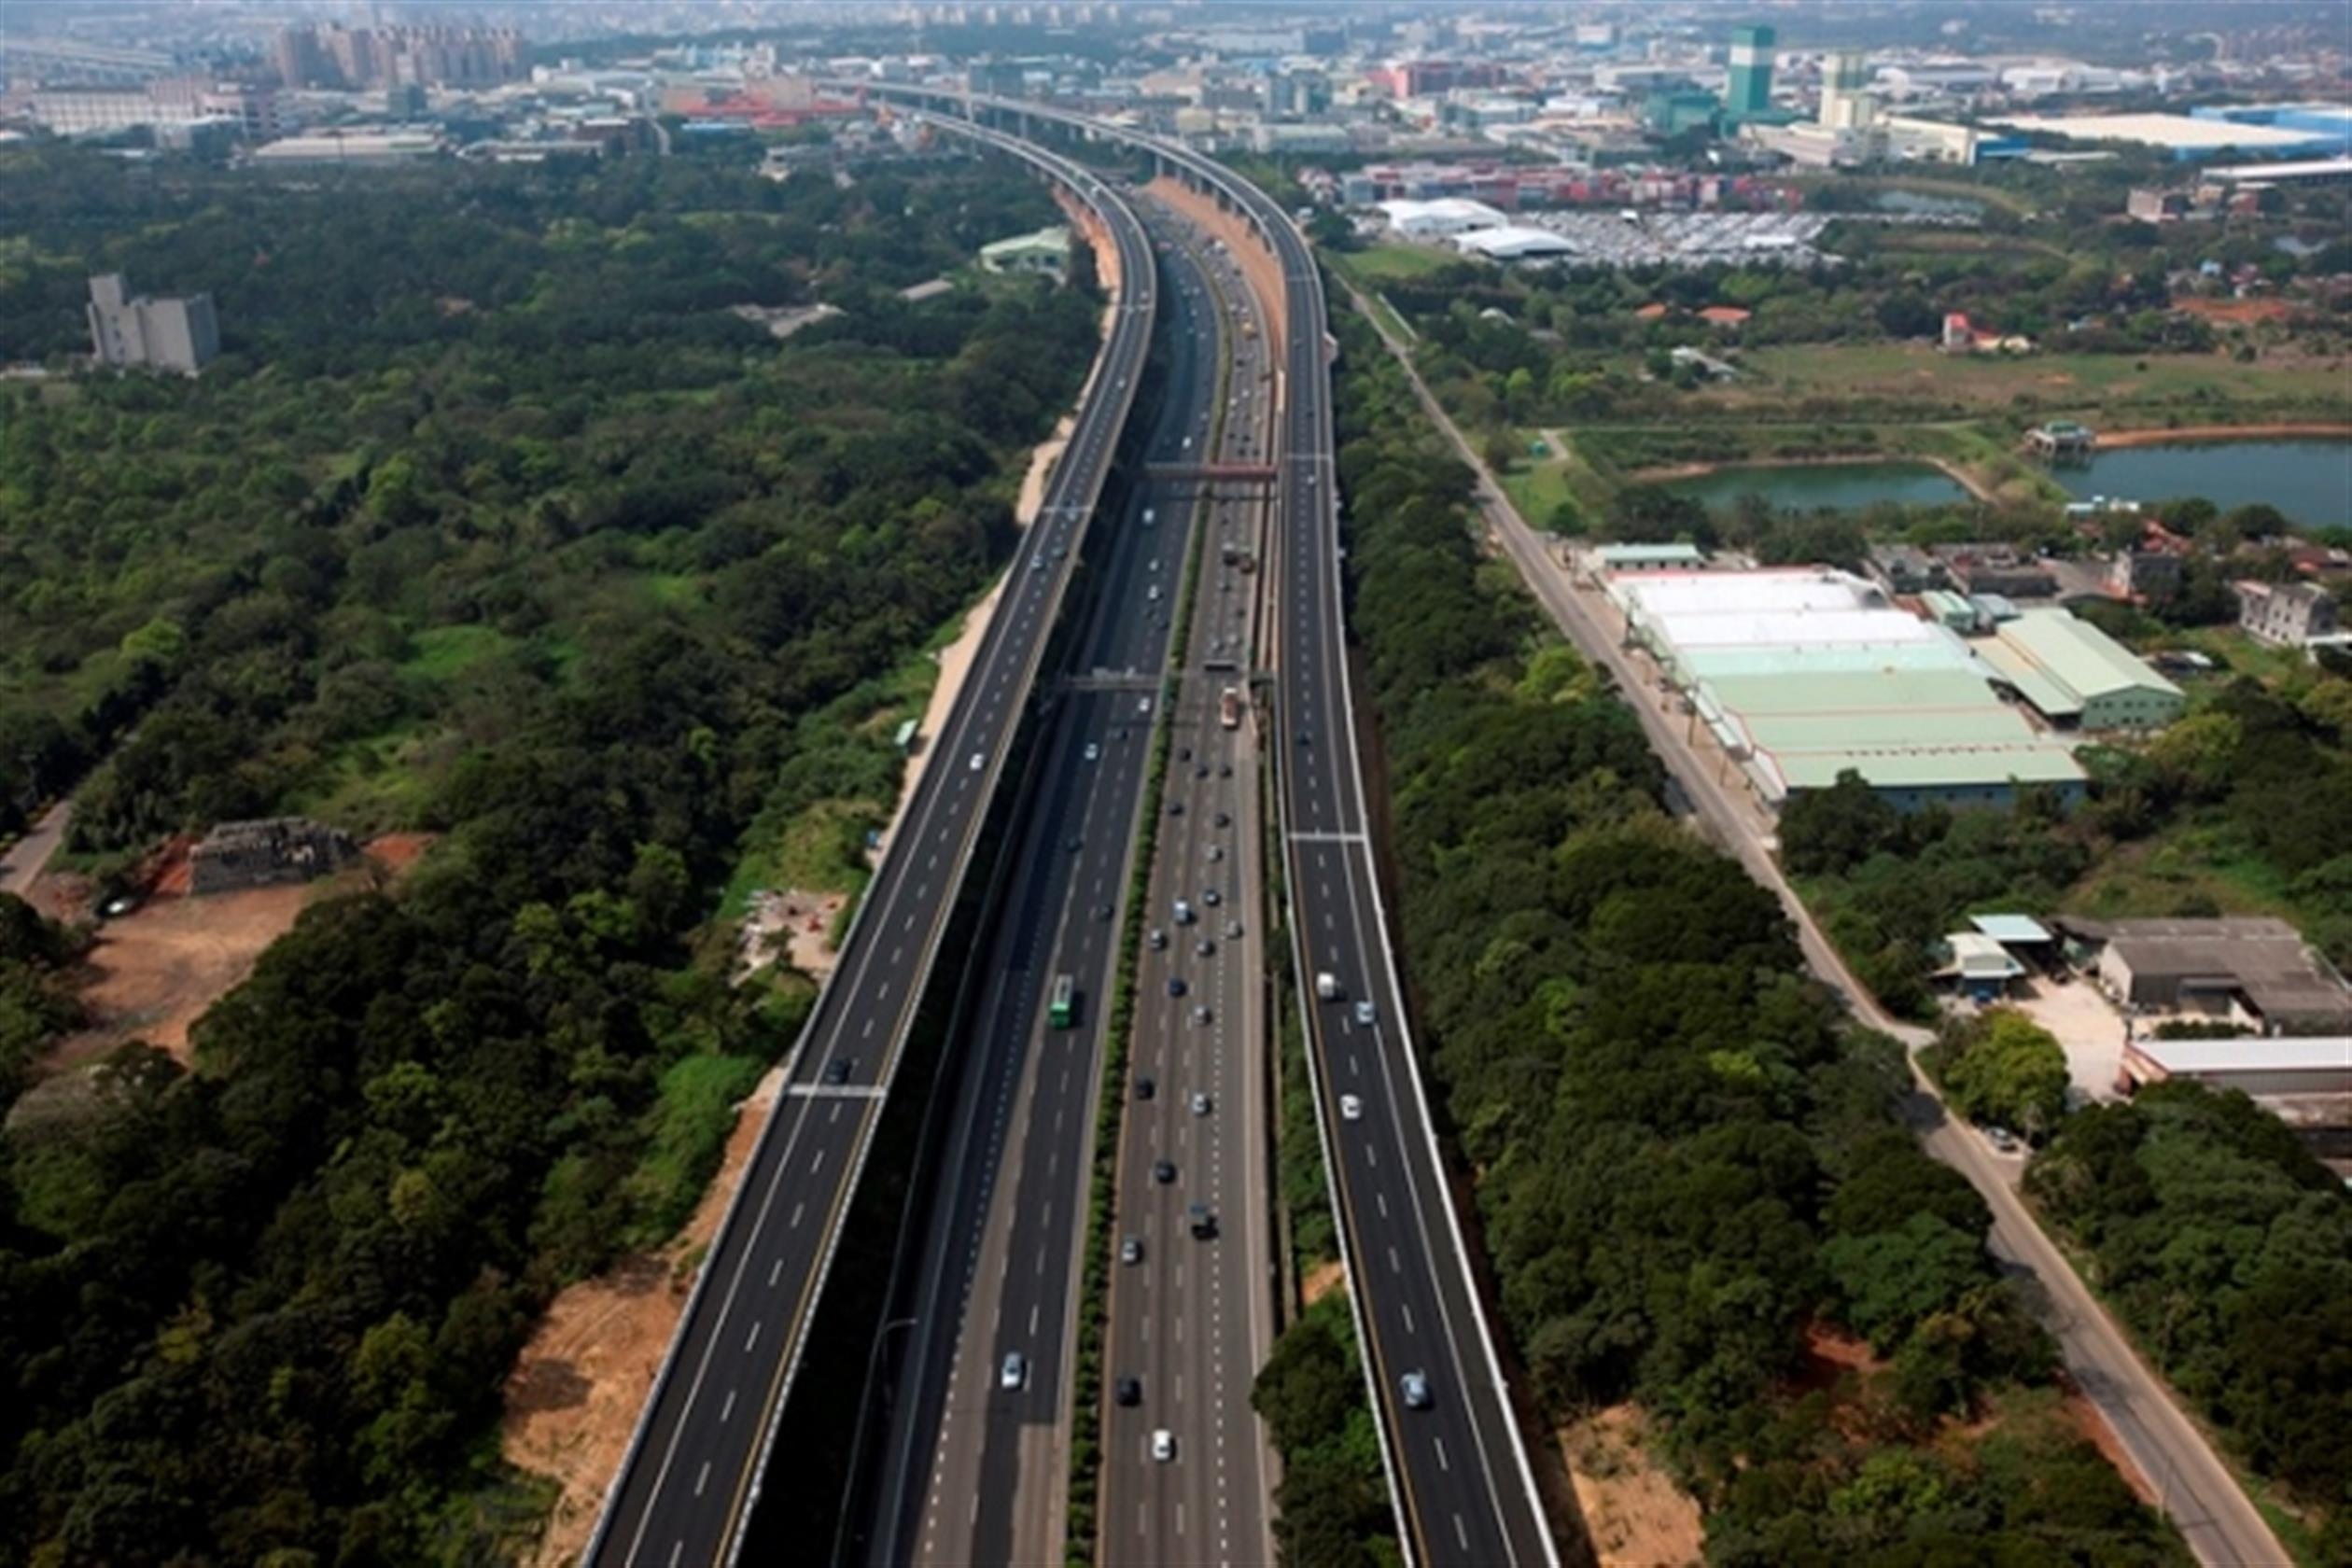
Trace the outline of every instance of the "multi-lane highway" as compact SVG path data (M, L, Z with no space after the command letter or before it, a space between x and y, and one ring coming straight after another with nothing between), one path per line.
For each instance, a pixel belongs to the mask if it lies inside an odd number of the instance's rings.
M1282 269L1287 300L1277 740L1293 930L1323 1133L1368 1372L1412 1556L1422 1562L1533 1564L1557 1560L1472 1277L1407 1027L1370 843L1346 659L1323 281L1303 237L1260 196L1253 203ZM1317 996L1317 975L1330 975L1336 999Z
M805 1335L902 1049L1014 736L1141 375L1155 312L1156 286L1145 234L1127 204L1096 176L1055 156L975 127L968 133L1032 162L1091 208L1115 245L1119 289L1110 330L1037 519L1019 546L996 613L906 813L848 933L840 960L790 1059L785 1088L714 1240L585 1556L588 1562L679 1568L731 1561L739 1547Z
M1041 1561L1058 1556L1069 1454L1071 1342L1103 1036L1153 736L1162 715L1163 677L1195 511L1172 489L1140 485L1103 545L1099 589L1047 741L1045 767L1025 803L1007 893L979 960L986 983L951 1051L965 1063L961 1078L942 1081L953 1117L918 1267L898 1310L910 1319L891 1404L867 1561L887 1564ZM1218 339L1202 287L1179 258L1159 297L1170 329L1169 374L1147 459L1171 462L1200 450L1209 438ZM1051 1000L1061 976L1070 976L1076 1001L1070 1028L1051 1027Z
M1264 945L1266 903L1256 731L1248 705L1262 578L1252 567L1267 550L1269 500L1260 481L1211 485L1202 502L1202 551L1195 613L1169 717L1172 745L1139 972L1116 1190L1116 1247L1105 1341L1105 1407L1074 1418L1100 1427L1099 1561L1112 1565L1270 1563L1273 1460L1249 1394L1276 1333ZM1211 459L1225 465L1261 464L1272 428L1264 315L1229 256L1189 227L1177 231L1199 263L1232 354Z
M1408 1553L1419 1562L1554 1563L1558 1557L1471 1271L1407 1029L1371 849L1346 657L1329 387L1329 340L1322 278L1304 237L1266 193L1209 158L1142 133L1032 103L871 84L864 91L914 97L973 116L993 116L1025 128L1044 124L1146 151L1158 165L1241 217L1274 258L1284 296L1267 310L1281 324L1276 570L1281 574L1274 644L1276 760L1288 867L1287 889L1322 1132L1369 1385ZM1337 999L1315 999L1311 976L1331 973ZM1407 1376L1426 1397L1406 1398Z

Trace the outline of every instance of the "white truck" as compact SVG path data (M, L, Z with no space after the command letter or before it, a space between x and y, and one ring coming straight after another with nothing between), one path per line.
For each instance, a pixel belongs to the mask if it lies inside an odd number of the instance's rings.
M1340 999L1342 992L1336 976L1328 972L1317 973L1315 979L1316 991L1320 1000L1327 1001Z

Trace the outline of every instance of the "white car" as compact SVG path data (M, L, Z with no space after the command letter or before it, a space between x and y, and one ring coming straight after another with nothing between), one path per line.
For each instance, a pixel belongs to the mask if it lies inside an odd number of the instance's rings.
M1344 1120L1353 1122L1361 1119L1363 1107L1360 1098L1352 1094L1343 1094L1339 1099L1340 1113Z
M1019 1390L1025 1386L1028 1371L1025 1355L1018 1351L1011 1351L1006 1354L1001 1366L1000 1380L1000 1387L1006 1390Z
M1176 1446L1173 1435L1169 1429L1162 1428L1154 1430L1151 1439L1151 1456L1156 1462L1171 1462L1175 1456Z
M974 751L970 758L969 766L970 771L982 771L985 760L984 753Z
M1357 1001L1354 1009L1354 1017L1357 1024L1366 1027L1372 1026L1377 1020L1377 1010L1374 1002L1367 999Z
M1088 742L1084 749L1084 757L1086 762L1093 762L1099 760L1099 746L1096 743Z

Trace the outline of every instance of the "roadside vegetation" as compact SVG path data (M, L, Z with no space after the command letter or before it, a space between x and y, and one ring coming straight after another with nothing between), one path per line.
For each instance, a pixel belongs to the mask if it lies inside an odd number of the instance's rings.
M39 349L73 347L85 273L125 266L141 287L215 291L228 352L201 380L63 379L0 393L0 800L20 812L77 785L76 852L131 860L161 836L305 803L355 831L421 827L441 840L399 889L317 903L194 1029L192 1070L134 1044L0 1141L0 1559L37 1561L405 1562L496 1561L533 1532L547 1497L499 1466L491 1436L507 1372L536 1312L556 1288L675 1228L710 1175L737 1099L794 1036L809 992L791 980L735 987L708 919L746 855L774 855L817 805L892 797L904 667L1007 554L1019 464L1077 389L1099 339L1095 301L1029 283L975 285L913 305L895 287L959 267L975 244L1047 219L1047 197L1015 173L966 164L777 185L698 158L586 169L383 171L297 187L175 165L167 177L71 148L0 154L0 200L24 241L0 266L0 334ZM0 1033L13 1067L69 1021L58 935L0 907ZM724 308L821 298L843 313L781 343Z
M1710 1561L1757 1565L1894 1553L1913 1559L2179 1562L2178 1543L2079 1432L2052 1383L2052 1348L2013 1298L1983 1245L1990 1215L1962 1177L1928 1159L1895 1115L1907 1076L1893 1043L1841 1028L1830 998L1803 975L1794 939L1773 899L1664 813L1662 775L1632 716L1575 652L1548 637L1508 568L1479 554L1468 508L1470 478L1422 421L1400 372L1351 317L1343 322L1338 420L1355 627L1386 761L1402 943L1421 1040L1455 1146L1476 1175L1477 1215L1499 1283L1502 1321L1547 1425L1631 1401L1661 1426L1666 1461L1705 1510ZM1837 1361L1824 1345L1862 1346Z

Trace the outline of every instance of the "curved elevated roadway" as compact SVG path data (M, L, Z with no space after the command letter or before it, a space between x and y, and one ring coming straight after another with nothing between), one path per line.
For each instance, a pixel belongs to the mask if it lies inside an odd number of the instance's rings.
M901 824L847 936L840 959L789 1060L785 1093L768 1122L706 1260L583 1559L589 1564L708 1565L735 1561L838 1235L924 988L1135 395L1147 354L1156 303L1154 266L1142 225L1108 184L1071 161L976 125L959 132L1022 159L1068 189L1096 215L1116 249L1119 290L1113 321L1037 519L1019 544L994 619Z
M1295 955L1303 988L1318 1111L1368 1381L1408 1557L1426 1564L1556 1564L1556 1550L1474 1281L1409 1036L1369 837L1346 654L1328 366L1332 351L1322 276L1305 239L1280 207L1253 184L1213 161L1155 136L1036 104L891 84L839 82L834 87L918 100L970 117L991 116L1026 131L1039 123L1141 151L1251 226L1280 266L1283 299L1264 303L1282 325L1278 499L1280 595L1275 630L1276 735ZM1427 1380L1428 1407L1407 1408L1401 1389L1407 1372ZM1319 1002L1310 991L1313 974L1331 973L1341 996Z

